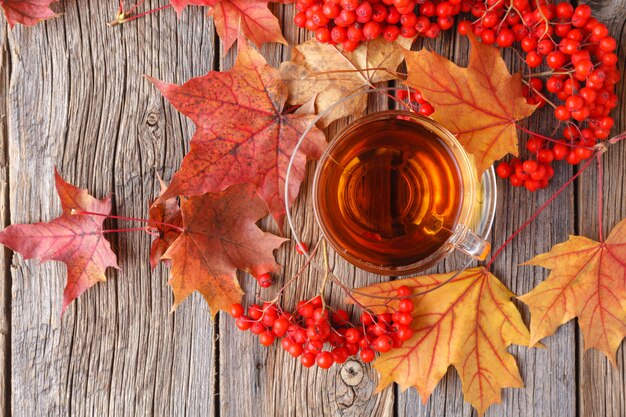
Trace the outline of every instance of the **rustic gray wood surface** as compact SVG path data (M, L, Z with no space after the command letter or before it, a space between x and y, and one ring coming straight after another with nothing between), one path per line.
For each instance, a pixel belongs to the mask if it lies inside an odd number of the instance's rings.
M377 378L373 369L354 360L326 371L304 368L277 347L262 348L251 334L238 331L229 317L220 317L212 324L203 299L194 294L173 315L169 312L172 301L165 268L151 273L147 258L151 237L137 233L112 237L122 271L111 271L108 282L90 289L59 318L66 269L57 263L39 264L0 250L0 382L0 409L7 416L314 416L471 416L476 414L462 398L460 381L452 369L424 406L413 389L401 393L396 386L374 395ZM158 192L157 172L168 180L179 165L193 131L193 124L175 111L143 77L144 73L178 84L213 69L231 68L234 53L222 54L211 20L198 9L189 10L178 20L171 9L111 29L105 24L115 16L117 1L65 0L58 5L64 16L31 28L0 26L0 222L4 225L52 219L59 211L52 173L56 165L66 179L100 197L112 192L115 214L145 218L149 202ZM544 341L548 349L512 348L527 387L503 391L503 403L489 408L487 416L626 417L626 349L619 347L617 369L596 351L584 352L581 336L573 321ZM494 272L518 295L527 292L547 276L545 269L517 265L575 233L597 239L596 174L592 167L509 246L495 264ZM560 163L550 188L534 194L500 184L499 206L491 242L496 248L575 171ZM623 141L604 156L604 233L626 215L626 145ZM622 46L626 43L626 0L589 2ZM424 44L461 64L467 62L467 40L450 33ZM304 240L314 242L319 237L310 214L310 175L294 211ZM381 278L355 269L333 254L329 259L334 272L353 287L375 282ZM320 273L312 268L284 295L288 305L318 292ZM292 25L293 6L273 5L291 45L308 37ZM276 254L288 277L301 268L303 260L287 245ZM615 110L616 132L626 130L626 83L620 82L617 93L623 103ZM267 44L261 50L274 66L289 57L289 47ZM240 276L249 302L257 295L253 280ZM546 110L531 127L539 131L550 122ZM337 287L326 292L335 305L344 297ZM146 9L165 4L165 0L148 0ZM111 227L130 227L129 222L109 221ZM506 54L513 68L520 68L514 54ZM441 272L454 266L452 260L434 269ZM384 108L387 103L371 99L372 108ZM621 62L626 62L626 47L619 50ZM259 295L266 298L273 292L264 290ZM519 304L526 320L528 311Z

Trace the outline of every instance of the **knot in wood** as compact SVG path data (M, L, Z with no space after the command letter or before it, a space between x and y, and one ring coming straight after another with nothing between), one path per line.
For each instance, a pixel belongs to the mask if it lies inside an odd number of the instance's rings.
M150 111L147 116L146 120L146 124L151 127L153 127L157 125L159 121L160 116L158 111Z
M363 366L358 361L350 360L345 363L341 369L340 374L343 382L350 386L356 386L361 383L364 377L364 373Z

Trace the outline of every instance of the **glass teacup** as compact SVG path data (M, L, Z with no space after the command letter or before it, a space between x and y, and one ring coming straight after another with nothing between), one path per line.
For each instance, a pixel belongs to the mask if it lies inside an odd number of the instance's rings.
M483 182L479 181L473 161L453 135L441 125L431 119L409 111L389 110L367 115L349 124L334 137L318 163L314 179L313 201L316 220L329 244L344 258L359 268L383 275L404 275L423 271L446 257L455 248L476 259L485 259L491 247L485 238L491 227L495 206L496 190L492 169L483 175Z

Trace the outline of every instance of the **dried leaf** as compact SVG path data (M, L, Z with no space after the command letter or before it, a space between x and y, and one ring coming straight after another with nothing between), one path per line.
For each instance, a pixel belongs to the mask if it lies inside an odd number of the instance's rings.
M397 79L395 71L403 60L402 47L409 48L413 40L404 38L393 43L381 38L361 44L354 52L344 52L337 46L319 43L314 38L292 49L292 60L281 64L280 71L289 88L289 104L302 105L316 95L315 103L316 113L321 113L337 101L354 93L368 89L376 83ZM344 102L320 120L319 125L325 127L335 120L350 115L360 116L364 114L367 104L367 95L363 95Z
M256 184L258 194L267 202L271 214L281 227L285 213L284 191L287 166L297 142L305 129L315 116L305 115L283 114L287 91L276 70L267 63L260 53L242 43L236 63L230 71L222 72L212 71L205 76L192 79L182 86L169 84L150 78L163 94L179 111L192 119L197 127L189 152L184 159L181 168L173 177L169 187L158 200L162 201L180 195L198 195L207 192L219 192L234 184L247 183ZM319 158L326 144L323 132L314 126L298 151L289 184L290 206L295 200L304 176L307 159Z
M50 9L50 4L59 0L0 0L0 5L3 9L10 28L13 28L15 24L19 23L28 26L32 26L46 19L54 18L58 15Z
M523 382L514 358L506 350L510 344L528 345L529 333L511 299L514 295L493 275L481 267L467 270L440 288L432 289L449 280L455 273L419 276L414 278L385 282L360 289L355 296L360 303L373 308L375 312L381 312L385 309L379 297L396 297L397 287L404 285L409 286L415 295L428 290L432 291L414 298L413 322L411 326L415 334L403 346L381 355L373 365L382 376L377 390L381 390L395 381L404 389L414 385L425 403L437 384L446 373L449 365L453 365L459 374L465 398L482 415L490 405L501 401L501 389L507 387L523 387ZM397 308L398 301L390 303L390 308Z
M460 67L438 54L424 49L417 52L405 51L408 71L408 77L405 84L418 90L434 106L435 110L431 117L456 135L465 149L476 157L477 169L480 174L490 167L494 162L509 153L518 155L518 141L515 122L533 114L536 106L527 104L522 92L521 74L510 75L498 48L479 43L473 36L469 36L471 48L468 68Z
M64 181L55 170L56 188L62 203L63 215L47 223L24 224L12 225L0 232L0 243L23 255L25 259L37 258L42 262L53 260L60 261L67 265L67 283L65 288L62 309L63 314L71 302L96 283L106 281L105 271L107 267L118 268L116 257L102 231L102 225L105 217L81 214L73 214L73 210L84 211L108 215L111 210L111 197L100 200L93 198L86 190L78 188Z
M531 314L531 344L554 333L559 326L576 317L583 334L586 349L593 348L600 350L616 365L616 351L626 335L626 218L616 226L603 244L581 236L570 236L568 241L554 246L548 253L538 255L524 264L540 266L552 270L547 279L532 290L518 299L529 306Z
M267 207L250 185L236 185L220 193L210 193L182 200L181 205L184 230L166 251L162 258L172 260L171 278L169 282L174 294L173 310L194 291L200 292L206 301L214 318L218 310L228 310L232 303L240 302L243 293L236 278L236 270L245 271L255 276L276 271L279 267L272 253L286 240L272 234L264 232L254 224L267 214Z

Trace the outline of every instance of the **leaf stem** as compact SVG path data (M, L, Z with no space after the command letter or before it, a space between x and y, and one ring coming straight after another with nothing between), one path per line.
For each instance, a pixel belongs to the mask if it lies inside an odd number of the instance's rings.
M120 25L127 22L138 19L147 15L159 12L165 9L172 7L173 5L169 4L164 6L146 11L129 17L130 12L126 13L127 12L118 13L115 20L108 23L109 26L115 26ZM138 6L136 5L130 10L133 10Z
M602 152L598 152L596 156L597 168L597 206L598 214L597 212L598 224L599 242L604 242L603 231L603 173Z
M494 261L508 244L522 231L557 197L579 176L586 170L595 158L590 158L580 170L558 189L556 193L552 195L549 199L540 206L538 210L519 227L496 251L490 259L485 268L489 270ZM603 149L597 152L602 153Z
M97 212L81 211L83 210L72 209L71 213L74 214L85 215L98 216L102 217L115 219L129 221L133 221L154 224L169 227L177 230L184 233L184 229L178 226L171 224L163 222L153 220L149 220L138 218L129 217L98 213Z

